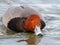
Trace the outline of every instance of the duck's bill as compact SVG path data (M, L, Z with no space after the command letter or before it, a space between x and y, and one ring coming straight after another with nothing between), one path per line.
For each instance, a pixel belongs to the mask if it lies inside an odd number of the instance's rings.
M40 26L35 26L34 33L35 31L35 35L43 35L42 30L41 32Z

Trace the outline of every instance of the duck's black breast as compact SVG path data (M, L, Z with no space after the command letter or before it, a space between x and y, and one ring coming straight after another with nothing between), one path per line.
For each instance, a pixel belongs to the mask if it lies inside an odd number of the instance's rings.
M14 18L9 21L7 27L8 25L8 28L16 32L23 32L24 30L22 26L23 22L26 18L23 18L17 17L15 18Z
M45 22L41 19L41 29L42 29L46 26Z

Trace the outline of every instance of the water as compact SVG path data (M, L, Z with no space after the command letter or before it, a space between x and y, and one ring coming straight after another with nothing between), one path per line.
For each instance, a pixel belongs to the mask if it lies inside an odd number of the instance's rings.
M28 0L28 1L27 0L0 0L0 45L9 45L10 44L10 45L27 45L27 43L23 41L22 42L15 42L19 40L23 40L23 39L25 40L27 39L30 38L31 35L33 36L33 34L25 34L24 32L23 34L17 34L15 33L13 35L8 35L6 33L4 33L5 31L2 31L7 29L3 29L3 26L2 26L2 18L4 14L7 11L8 8L12 6L20 6L20 5L30 6L41 12L40 13L45 19L46 20L46 27L43 29L44 31L43 32L44 32L44 36L42 38L40 37L38 38L38 40L35 40L35 41L38 41L39 43L37 43L37 45L60 45L60 0L34 0L33 2L32 0ZM36 37L36 36L35 36ZM39 41L38 40L39 40ZM29 45L29 44L28 45ZM35 45L35 44L34 44Z

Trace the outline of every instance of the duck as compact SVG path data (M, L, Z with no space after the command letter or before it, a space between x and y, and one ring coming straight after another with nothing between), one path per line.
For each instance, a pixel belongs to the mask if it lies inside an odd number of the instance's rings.
M34 32L34 30L36 26L40 26L40 28L41 30L44 29L45 25L46 27L46 24L43 19L42 17L41 19L41 14L38 14L40 13L36 10L30 7L26 6L15 6L17 7L12 7L8 8L8 9L4 15L3 18L3 25L13 31L18 33L23 32Z

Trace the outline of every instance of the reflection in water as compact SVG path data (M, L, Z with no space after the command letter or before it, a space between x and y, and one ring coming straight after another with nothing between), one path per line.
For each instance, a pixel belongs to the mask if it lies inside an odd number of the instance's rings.
M28 45L37 45L37 41L36 37L32 36L34 37L31 37L26 41Z
M29 38L30 39L24 40L19 40L16 42L23 42L23 41L27 42L27 45L37 45L40 41L43 36L40 35L40 36L31 35Z

